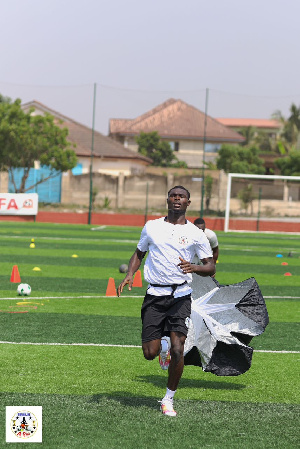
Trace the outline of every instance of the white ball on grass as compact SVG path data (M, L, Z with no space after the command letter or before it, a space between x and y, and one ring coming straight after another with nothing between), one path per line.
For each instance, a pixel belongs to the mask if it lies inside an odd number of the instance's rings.
M31 289L30 285L25 283L20 283L17 288L17 292L19 296L29 296L31 293Z

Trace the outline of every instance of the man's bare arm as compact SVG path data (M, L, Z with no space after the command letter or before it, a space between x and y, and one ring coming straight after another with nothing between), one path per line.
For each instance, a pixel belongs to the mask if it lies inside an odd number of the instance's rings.
M204 265L199 265L193 264L179 257L180 261L181 261L178 265L182 270L185 273L195 273L202 276L211 276L215 274L215 265L214 261L212 257L208 258L201 259L202 264Z
M133 255L132 256L129 262L128 271L125 278L124 279L120 284L118 287L117 292L118 296L120 296L122 292L125 285L128 284L128 290L131 290L134 278L135 273L139 268L144 257L146 253L141 251L137 248Z
M214 248L212 248L214 262L216 263L219 255L219 247L217 246Z

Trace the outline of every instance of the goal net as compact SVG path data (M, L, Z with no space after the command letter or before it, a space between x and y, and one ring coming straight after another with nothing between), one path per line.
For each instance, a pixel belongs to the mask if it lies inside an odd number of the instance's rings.
M226 202L224 228L225 232L238 230L241 231L246 230L261 231L263 227L261 224L266 221L285 220L296 221L300 222L300 176L259 175L230 173L228 175Z

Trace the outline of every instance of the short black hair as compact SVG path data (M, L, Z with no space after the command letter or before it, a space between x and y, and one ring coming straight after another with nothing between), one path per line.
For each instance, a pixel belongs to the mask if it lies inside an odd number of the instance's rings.
M168 198L169 196L171 191L177 188L179 188L185 190L187 192L187 196L189 200L190 198L190 192L184 187L180 185L177 185L173 187L168 191Z
M204 224L205 227L205 220L202 218L198 218L196 219L195 219L193 223L195 224L193 225L199 225L197 224L201 225Z

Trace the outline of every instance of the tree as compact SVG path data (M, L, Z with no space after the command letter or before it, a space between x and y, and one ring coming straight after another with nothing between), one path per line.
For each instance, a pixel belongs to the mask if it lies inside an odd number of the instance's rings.
M290 115L288 119L285 118L280 111L275 111L271 117L281 122L282 126L279 138L277 140L277 151L283 155L288 154L296 149L300 149L300 107L297 107L293 102L290 108Z
M241 202L242 206L246 213L247 213L249 205L251 206L251 216L253 212L253 201L256 197L253 192L253 188L252 184L249 184L246 186L238 192L238 197Z
M255 146L259 149L261 153L272 152L276 152L276 138L270 136L265 132L256 128L256 127L251 126L247 127L243 127L239 132L246 140L240 145L250 147Z
M204 180L205 188L205 196L206 210L207 214L209 211L210 202L212 194L213 182L213 178L209 175L207 175Z
M297 108L295 104L292 104L290 108L290 112L291 114L287 121L285 122L282 135L286 142L290 144L292 148L289 149L292 150L296 147L299 142L300 120L300 108Z
M234 173L257 174L264 174L265 172L264 165L263 167L264 161L259 156L259 149L253 146L249 147L236 146L227 144L224 144L219 151L217 159L217 168L223 170L227 173Z
M0 95L0 103L11 103L11 99L10 97L6 97L1 94Z
M32 115L34 109L30 109L27 113L22 110L21 105L21 100L17 99L13 103L0 95L0 170L5 170L9 172L16 193L23 193L31 189L37 185L55 176L59 173L64 172L76 166L77 162L77 158L73 149L74 145L67 141L68 132L67 128L61 128L54 123L54 117L49 114L44 115ZM34 161L39 161L42 166L48 166L50 169L50 175L30 186L25 186L31 168L34 168ZM17 186L14 177L14 168L23 168L24 172L19 186Z
M257 133L256 128L252 126L247 126L249 127L243 127L239 132L245 139L245 141L240 145L245 146L250 145L254 143L256 134Z
M185 162L178 160L173 151L169 143L165 141L162 141L160 137L156 131L148 133L141 132L139 136L136 137L136 141L138 145L138 151L145 156L151 158L153 162L152 163L153 166L170 167L181 167L186 168L187 166Z
M300 151L298 150L292 150L288 155L283 158L274 160L276 166L280 169L280 174L284 176L300 176Z

